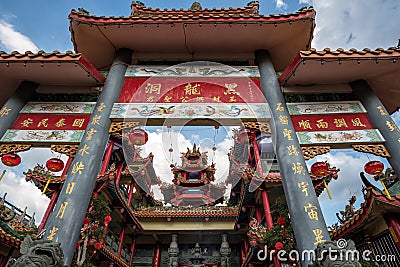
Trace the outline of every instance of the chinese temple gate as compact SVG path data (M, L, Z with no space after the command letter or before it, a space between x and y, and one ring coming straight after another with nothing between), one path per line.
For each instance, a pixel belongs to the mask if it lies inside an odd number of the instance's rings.
M37 147L45 147L68 156L66 163L53 159L23 173L51 200L43 219L35 233L18 234L15 229L33 226L21 214L20 228L8 224L1 227L0 242L7 240L7 251L2 254L0 266L5 266L9 258L19 256L18 247L39 249L22 249L16 264L26 264L39 255L48 264L48 253L55 255L51 266L92 264L96 266L244 266L281 266L285 264L307 266L312 259L278 259L276 252L283 249L313 250L322 244L336 244L330 239L351 238L364 229L363 219L343 217L343 225L353 225L350 232L342 225L329 233L317 197L341 176L339 170L325 162L318 162L308 169L306 161L334 149L349 148L387 158L392 168L392 174L383 179L383 170L373 165L371 173L382 181L383 191L366 184L366 204L361 208L374 211L370 218L378 218L381 231L393 245L390 251L398 254L400 233L398 177L394 175L400 172L400 131L390 116L398 107L397 93L400 89L399 48L368 50L315 50L310 48L315 22L315 10L304 8L292 14L264 16L258 12L258 2L254 1L242 8L203 9L197 1L187 10L154 10L134 0L130 17L97 17L82 9L69 13L70 29L75 52L0 53L0 74L3 78L0 117L0 151L4 165L15 166L21 160L17 153ZM207 138L214 139L210 148L194 142L183 148L178 130L186 127L198 131L209 129ZM222 129L226 131L226 140L231 140L229 151L221 159L215 156L219 149L215 134ZM385 204L383 211L377 212L371 203L374 198ZM259 258L265 248L275 251L268 259ZM7 206L0 215L11 221ZM364 243L357 243L357 248L366 249ZM155 142L163 133L166 140ZM43 256L40 251L51 251ZM393 198L393 205L386 204Z

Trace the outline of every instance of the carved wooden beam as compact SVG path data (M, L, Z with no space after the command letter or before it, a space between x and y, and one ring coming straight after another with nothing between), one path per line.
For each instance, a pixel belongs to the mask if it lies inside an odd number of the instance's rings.
M56 152L58 152L66 155L70 157L75 157L76 154L78 149L78 145L51 145L50 149Z
M109 131L109 133L121 133L123 129L128 128L133 128L139 125L141 123L137 122L130 122L122 121L118 122L114 121L113 123L112 121Z
M31 144L26 144L10 143L8 144L4 143L0 145L0 156L11 153L22 152L20 151L25 151L29 150L32 146Z
M358 144L356 145L352 145L352 148L357 151L362 152L368 153L379 156L388 158L392 156L390 154L387 150L386 147L382 144Z
M325 154L329 152L330 152L330 146L308 146L306 147L302 147L302 152L305 159L306 160L308 160L315 157L315 156Z
M271 133L270 123L268 122L262 122L264 123L258 122L242 122L242 125L246 128L257 130L261 132L267 133Z

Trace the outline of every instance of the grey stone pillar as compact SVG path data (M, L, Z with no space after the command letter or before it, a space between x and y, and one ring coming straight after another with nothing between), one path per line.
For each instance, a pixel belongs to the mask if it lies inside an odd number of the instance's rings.
M0 139L4 135L7 130L12 127L14 123L18 117L21 110L25 105L27 101L31 100L35 96L36 92L36 88L38 87L38 84L32 82L22 81L16 90L12 96L11 96L0 110Z
M221 235L222 239L220 251L221 257L221 267L229 267L231 266L230 261L230 257L231 251L227 238L228 237L227 234L223 234Z
M172 240L168 249L168 253L169 259L168 267L178 267L178 261L179 249L177 241L178 234L172 234L171 236Z
M262 92L270 108L273 120L272 125L275 149L282 179L283 186L290 214L298 249L300 253L306 250L314 250L317 244L326 241L330 241L330 237L325 222L303 155L292 123L290 117L277 77L268 52L264 50L259 50L255 52L255 58L259 68L260 76L260 84ZM311 263L311 259L302 259L302 266L307 266Z
M396 174L400 176L400 130L392 119L384 106L379 99L374 93L368 84L365 80L358 80L360 81L351 82L350 85L353 90L353 94L356 98L356 99L360 100L367 111L367 115L372 125L378 129L386 141L385 146L391 156L388 160Z
M120 49L111 67L105 84L92 114L84 136L79 146L78 151L70 167L64 184L57 202L46 226L45 239L60 242L64 253L64 264L70 267L76 244L80 235L80 231L90 200L101 164L103 155L109 138L109 129L111 122L109 118L113 105L117 100L120 94L123 84L127 67L130 64L132 52L127 49Z

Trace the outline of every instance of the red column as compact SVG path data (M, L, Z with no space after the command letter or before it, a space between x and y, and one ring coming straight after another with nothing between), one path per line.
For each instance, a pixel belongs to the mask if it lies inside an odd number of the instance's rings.
M122 171L123 169L124 163L122 163L124 162L120 163L117 169L116 176L116 185L118 188L120 180Z
M114 141L112 140L111 140L108 145L104 158L102 166L100 173L100 175L104 175L107 169L108 165L113 149L114 145Z
M262 166L260 158L260 154L259 152L257 140L253 139L252 143L256 165L257 172L262 175L263 173Z
M129 266L132 267L133 265L134 258L135 254L136 240L136 239L134 236L133 239L131 247L131 253L130 262Z
M125 233L125 226L121 225L121 229L119 238L120 242L118 250L118 257L122 256L121 255L121 251L122 253L124 239Z
M159 243L157 243L154 253L153 267L160 267L161 259L161 247Z
M255 206L255 215L258 222L259 223L263 222L262 221L262 216L260 208L261 207Z
M271 215L269 199L268 198L268 194L267 190L263 190L262 193L262 199L264 210L266 220L267 228L269 229L273 227L273 220Z
M133 194L133 191L135 186L135 182L133 181L132 181L129 187L128 198L128 207L130 207Z
M389 228L389 230L392 236L395 243L399 250L400 250L400 223L398 217L398 215L394 214L388 214L384 216L386 222Z

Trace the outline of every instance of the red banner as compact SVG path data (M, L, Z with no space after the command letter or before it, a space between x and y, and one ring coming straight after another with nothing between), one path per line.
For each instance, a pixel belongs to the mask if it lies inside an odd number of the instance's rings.
M349 130L355 130L374 129L370 123L366 114L361 113L359 114L337 114L323 115L291 116L292 121L296 132L328 131Z
M78 115L48 114L20 114L12 129L25 130L85 130L90 118L90 114L84 115Z
M258 78L218 78L186 77L167 77L141 78L135 77L131 78L127 77L125 80L118 103L183 103L187 102L208 103L214 103L218 102L227 103L265 103L264 98L260 89Z

